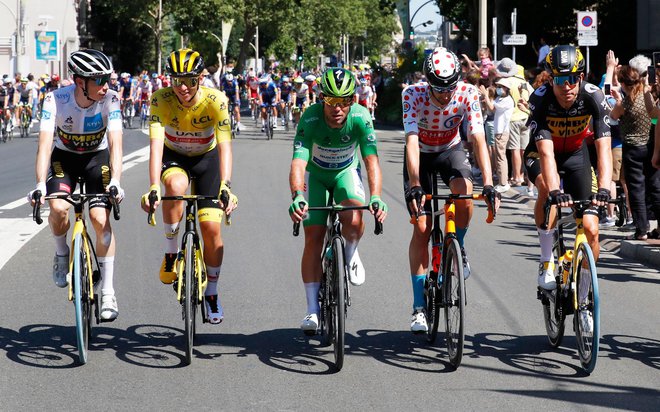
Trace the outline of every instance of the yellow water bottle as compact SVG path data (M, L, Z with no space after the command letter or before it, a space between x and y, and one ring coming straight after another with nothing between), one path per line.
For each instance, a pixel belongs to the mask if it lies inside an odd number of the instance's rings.
M563 256L561 260L562 260L562 272L563 284L566 284L568 280L569 275L573 256L573 250L567 250Z

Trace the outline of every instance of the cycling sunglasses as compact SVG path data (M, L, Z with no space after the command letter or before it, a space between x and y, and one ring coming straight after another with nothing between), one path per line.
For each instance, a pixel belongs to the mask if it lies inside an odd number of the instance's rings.
M172 86L177 87L184 85L189 88L194 87L198 85L199 79L196 77L171 77Z
M578 83L581 79L580 75L570 74L572 75L562 75L554 76L553 79L553 84L558 85L562 86L566 84L570 85L574 85Z
M102 86L109 82L110 78L110 75L102 75L104 76L90 78L89 80L93 81L97 86Z
M323 99L324 103L330 106L335 107L345 108L351 105L354 101L353 97L348 97L344 98L340 97L336 97L324 96Z
M457 86L446 87L432 86L431 85L431 89L436 92L441 93L452 93L456 90Z

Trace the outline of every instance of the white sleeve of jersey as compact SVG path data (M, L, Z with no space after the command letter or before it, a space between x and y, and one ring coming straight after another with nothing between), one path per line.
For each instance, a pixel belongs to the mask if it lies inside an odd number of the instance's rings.
M52 91L46 95L44 99L40 124L40 131L55 132L55 120L57 113L57 107L55 101L55 97Z
M120 100L117 93L113 91L108 91L106 97L109 101L105 107L106 113L108 119L107 128L108 131L114 131L122 129L122 124L121 109Z

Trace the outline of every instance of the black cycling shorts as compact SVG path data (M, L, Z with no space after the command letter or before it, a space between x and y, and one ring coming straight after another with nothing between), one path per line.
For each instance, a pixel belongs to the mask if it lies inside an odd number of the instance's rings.
M217 148L198 156L188 156L180 154L172 150L165 146L163 154L162 163L161 176L167 169L174 168L179 168L183 170L187 173L189 180L194 177L194 183L190 193L218 197L221 183L219 165L219 156ZM199 209L206 208L220 208L219 202L211 200L202 200L198 202Z
M70 194L74 192L79 178L84 180L84 193L104 193L111 178L108 149L87 153L74 153L55 148L51 155L51 165L46 183L47 187L47 194L64 193ZM90 198L88 205L90 209L96 207L111 208L111 203L107 197Z
M433 173L439 173L443 182L449 187L449 182L455 178L463 178L473 182L471 166L464 150L461 144L457 144L451 148L440 153L426 153L420 152L419 167L419 176L421 186L425 193L429 194L433 194ZM404 148L403 177L404 189L404 198L410 189L409 177L407 167L405 147ZM431 214L431 202L425 202L424 211L422 214ZM405 203L411 216L413 213L407 201Z

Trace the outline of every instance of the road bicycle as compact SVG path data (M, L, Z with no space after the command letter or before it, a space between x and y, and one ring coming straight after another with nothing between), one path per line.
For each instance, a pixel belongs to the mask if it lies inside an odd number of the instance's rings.
M291 108L289 102L285 101L282 101L281 106L281 111L283 118L283 124L285 131L289 131L290 125L290 121L289 119L291 115Z
M149 111L149 107L146 100L143 100L141 103L140 108L141 128L144 129L147 127L148 123Z
M177 278L173 285L175 291L177 295L177 301L182 305L182 317L185 327L185 362L188 366L192 362L193 348L196 343L196 315L199 306L202 323L207 323L206 310L204 303L204 291L207 285L207 277L206 266L204 262L202 241L198 233L197 218L198 202L202 200L218 201L218 196L202 195L181 195L179 196L162 196L160 201L185 201L185 231L181 243L181 247L174 266L177 274ZM156 225L153 205L158 199L156 191L150 191L149 198L150 207L147 221L152 226ZM221 197L223 204L227 204L229 200L224 191ZM230 225L230 218L225 214L225 222Z
M455 215L455 202L462 199L485 200L484 196L476 194L468 195L451 194L437 195L437 174L433 174L433 193L425 195L426 201L431 201L432 215L432 227L430 239L431 247L431 261L425 282L426 315L429 328L426 334L427 341L432 344L436 339L439 325L440 309L444 309L445 325L445 337L450 364L456 369L462 361L465 335L465 308L467 304L466 289L463 268L464 257L456 234ZM489 224L495 219L495 213L488 206L488 216L486 220ZM440 221L441 215L445 216L444 234ZM440 207L440 200L444 200L444 207Z
M235 106L234 102L229 104L229 109L231 133L231 139L235 139L238 134L240 134L240 130L238 128L238 123L236 118L234 108L235 110Z
M10 112L10 117L9 119L5 117L8 109L4 108L0 108L0 139L6 143L7 141L12 139L13 133L13 126L11 118L12 114Z
M124 99L122 102L123 105L122 110L122 114L123 124L124 128L132 128L133 112L133 104L132 100L128 99Z
M81 193L48 195L42 198L46 200L55 199L63 199L74 207L75 220L73 225L69 263L69 270L67 276L69 285L68 292L68 300L74 302L76 327L76 339L80 364L87 364L88 358L89 342L92 336L92 316L96 319L96 324L112 321L102 319L99 315L99 300L95 288L101 278L98 260L93 243L87 230L87 226L84 216L85 203L92 199L108 198L112 205L114 219L119 221L120 215L119 206L117 200L117 191L116 187L111 187L109 193L90 194L84 193L84 180L78 179ZM39 225L43 223L41 216L40 200L43 195L40 191L34 191L33 196L35 203L33 210L33 219Z
M557 223L554 235L553 256L558 256L558 263L555 267L556 288L548 291L538 286L537 297L542 303L545 327L550 344L555 348L561 345L564 334L566 316L573 315L573 328L576 334L578 351L581 366L585 372L590 373L595 369L599 349L600 329L600 308L599 291L596 265L592 250L587 241L582 219L585 211L592 206L592 200L573 200L574 215L562 217L561 208L557 206ZM566 238L565 233L569 225L576 225L576 233L572 248L567 246L570 240ZM548 227L550 207L554 205L549 199L545 205L545 220L544 227ZM618 198L609 202L619 204L623 200L625 208L625 198Z
M18 106L21 107L19 120L20 136L21 138L28 137L31 123L31 117L28 111L28 105L22 104Z
M351 305L347 266L345 261L344 240L341 234L341 225L338 214L344 211L367 210L370 206L345 206L332 204L332 196L330 196L329 206L319 207L309 207L308 210L329 211L326 233L322 253L322 276L319 294L319 301L321 309L318 331L305 331L309 335L321 334L323 344L333 346L336 370L341 370L343 366L345 347L345 323L347 308ZM374 216L375 222L374 235L382 234L382 225ZM300 224L298 221L293 227L293 235L298 237ZM373 204L375 215L378 211L377 205Z
M267 139L268 140L269 140L273 139L274 127L273 121L277 121L277 119L273 119L273 106L269 104L265 105L266 110L265 131Z
M254 119L255 123L255 127L258 126L259 121L261 117L260 112L259 104L258 103L258 99L254 98L250 98L250 103L252 118Z

